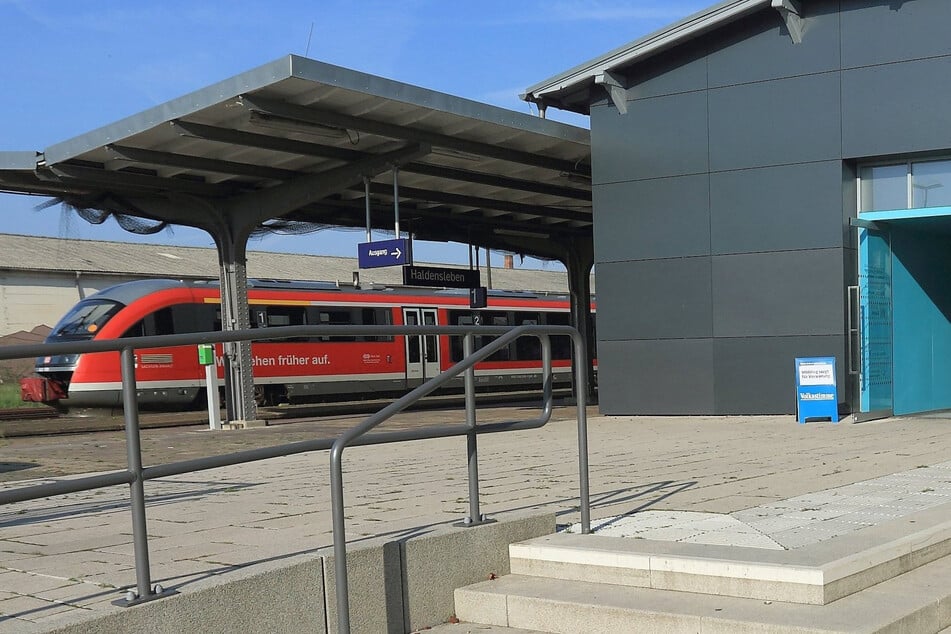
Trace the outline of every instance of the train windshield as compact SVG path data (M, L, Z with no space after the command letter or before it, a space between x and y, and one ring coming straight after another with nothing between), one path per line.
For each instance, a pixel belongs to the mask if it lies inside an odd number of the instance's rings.
M69 311L58 323L49 335L48 340L61 339L79 340L84 339L92 339L99 331L124 305L110 300L99 300L91 298L80 302Z

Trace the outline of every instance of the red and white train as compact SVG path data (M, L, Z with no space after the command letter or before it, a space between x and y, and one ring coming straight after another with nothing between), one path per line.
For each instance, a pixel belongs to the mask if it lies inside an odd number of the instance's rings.
M462 358L461 337L429 336L326 337L255 341L251 349L256 398L260 404L371 397L405 392ZM248 292L252 327L308 325L506 325L539 324L568 325L569 298L524 292L490 291L485 309L470 309L468 291L405 288L359 289L327 283L264 281L251 280ZM46 342L55 342L215 331L221 329L221 304L218 283L152 279L124 283L103 290L78 302L56 325ZM40 378L23 380L23 400L41 400L65 408L118 406L121 402L121 380L118 352L40 357L34 367ZM198 404L204 396L204 372L194 346L136 350L136 375L140 406L156 408L180 408ZM524 336L476 366L476 385L483 389L506 390L540 386L540 341ZM555 384L570 385L571 339L562 335L551 339ZM223 381L222 351L220 343L215 347L219 381Z

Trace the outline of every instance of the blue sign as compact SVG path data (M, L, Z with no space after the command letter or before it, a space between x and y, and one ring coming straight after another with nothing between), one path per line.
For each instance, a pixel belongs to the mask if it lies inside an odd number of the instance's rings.
M799 423L805 423L807 419L828 418L834 423L839 423L838 410L838 402L836 384L835 361L834 357L822 357L818 358L796 358L797 418Z
M412 261L409 243L407 239L391 239L393 240L377 241L358 244L358 261L360 269L405 265Z

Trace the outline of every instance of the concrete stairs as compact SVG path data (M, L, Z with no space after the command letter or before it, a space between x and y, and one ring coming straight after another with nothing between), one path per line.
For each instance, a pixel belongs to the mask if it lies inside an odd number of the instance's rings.
M455 590L456 614L463 624L447 627L446 632L506 632L506 628L572 634L616 632L767 633L899 632L951 634L951 521L946 508L940 508L793 550L775 550L667 542L560 533L510 545L511 574Z

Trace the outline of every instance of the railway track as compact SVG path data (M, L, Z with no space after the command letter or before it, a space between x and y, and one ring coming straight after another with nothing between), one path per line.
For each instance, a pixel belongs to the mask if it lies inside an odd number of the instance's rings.
M49 407L21 407L17 408L0 408L0 421L8 421L31 420L54 418L58 418L61 414L56 410Z
M0 438L39 436L96 432L121 432L124 428L124 418L121 409L105 410L89 410L80 415L62 415L53 408L11 408L0 410ZM332 416L368 414L379 410L392 401L385 399L352 402L334 402L258 408L259 417L268 420L271 424ZM140 412L139 422L142 429L208 425L207 412L195 410L175 412ZM510 393L477 393L477 402L481 405L499 405L507 403L530 402L533 406L539 397L538 392L514 392ZM465 399L461 394L430 396L412 409L462 408ZM555 399L570 397L570 389L555 389Z

